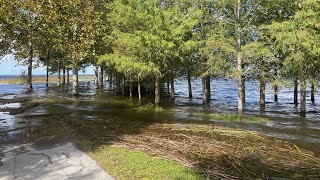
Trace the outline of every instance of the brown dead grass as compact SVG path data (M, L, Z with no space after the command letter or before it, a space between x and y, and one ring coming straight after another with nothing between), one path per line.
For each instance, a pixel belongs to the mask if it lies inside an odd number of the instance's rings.
M112 122L108 122L108 129L102 130L103 124L94 122L90 123L86 123L76 120L72 121L68 120L68 126L74 129L74 132L83 139L89 140L98 146L106 144L115 144L129 148L142 150L154 156L160 156L180 163L193 168L211 178L238 179L258 179L279 178L307 179L320 178L320 158L315 156L312 152L302 149L291 143L264 135L256 132L238 129L232 129L218 126L193 124L162 124L158 123L151 125L136 133L126 133L119 135L119 128L133 128L134 126L129 123L122 123L127 125L126 127L116 124L111 125Z

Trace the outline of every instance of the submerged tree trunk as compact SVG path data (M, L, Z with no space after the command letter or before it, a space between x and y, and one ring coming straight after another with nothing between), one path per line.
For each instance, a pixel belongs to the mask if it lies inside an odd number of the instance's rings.
M61 85L61 73L60 60L58 63L58 85Z
M262 79L261 77L260 82L260 111L263 112L265 111L265 98L266 86L266 82L263 77Z
M122 96L126 95L125 94L125 77L123 77L122 82Z
M175 98L175 94L174 81L174 75L172 71L171 70L170 76L171 90L171 97L174 98Z
M243 113L244 105L244 83L242 75L242 71L243 71L242 67L243 63L242 65L241 50L241 28L241 19L240 14L241 4L241 0L237 0L237 4L236 17L237 18L236 22L236 26L237 44L237 69L239 74L238 77L238 109L239 113Z
M187 75L188 82L188 86L189 98L192 98L192 90L191 79L191 75L190 70L188 70Z
M206 76L202 78L202 84L203 88L202 86L203 92L203 102L206 103L210 102L210 96L211 98L210 89L210 76Z
M274 87L274 99L275 103L278 103L278 87L276 84Z
M28 89L33 89L32 82L32 68L33 64L32 66L33 60L33 49L32 46L29 52L28 66L28 70L27 85Z
M153 76L150 82L150 95L156 94L155 93L155 88L156 84L155 86L155 80Z
M244 79L242 73L243 69L243 65L241 55L241 30L242 32L241 25L241 19L240 15L241 5L241 1L239 0L237 1L237 5L236 18L237 18L236 22L236 26L237 44L237 69L239 74L238 77L238 109L239 113L243 113L244 108L245 96L245 84Z
M68 68L67 68L67 82L69 85L70 79L70 74L69 73L70 69Z
M121 94L121 77L120 73L117 73L116 76L116 91L118 95Z
M300 115L304 117L305 115L306 117L306 79L305 81L304 76L302 73L300 76Z
M155 82L155 106L159 106L160 104L160 80L159 75L156 75Z
M139 102L141 99L141 81L139 77L138 79L138 92Z
M130 90L129 89L130 92L130 98L132 98L132 78L130 76L129 82L130 80L129 84L130 88L129 86Z
M294 82L294 103L297 107L298 103L298 83L297 78Z
M100 84L101 82L100 86L103 87L104 85L104 67L102 64L100 67Z
M72 93L72 94L76 96L79 95L78 80L78 68L77 66L73 66L72 70L73 76L73 83L72 88L73 86Z
M63 77L62 84L65 85L66 83L66 69L64 65L63 68Z
M50 86L49 85L48 82L49 84L49 64L47 64L46 71L46 87Z
M94 76L95 74L94 78L95 88L98 89L99 89L99 85L98 72L99 70L98 65L94 65Z
M113 81L113 77L111 69L109 72L109 89L112 90Z
M314 103L315 103L315 86L313 81L311 84L311 102Z
M246 101L246 94L245 91L246 93L245 88L246 84L245 77L246 76L242 76L242 95L243 93L242 101L244 105Z
M167 86L166 90L167 92L167 96L171 95L170 94L170 74L168 71L166 78L167 76L166 80L167 80L166 84Z

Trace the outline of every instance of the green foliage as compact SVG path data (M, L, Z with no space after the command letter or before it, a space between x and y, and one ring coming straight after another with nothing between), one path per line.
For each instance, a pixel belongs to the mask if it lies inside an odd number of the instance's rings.
M277 50L283 51L286 55L283 64L287 72L291 71L298 75L305 75L306 78L311 78L319 73L319 60L320 49L319 18L320 6L318 2L314 0L306 0L308 1L296 2L298 9L292 19L287 20L282 22L274 22L271 24L264 27L276 45Z
M114 66L117 71L122 73L126 76L140 78L144 78L148 76L160 75L164 69L182 61L181 58L186 51L190 51L196 44L190 40L183 39L183 37L190 33L196 22L187 13L183 14L177 3L176 4L165 6L157 1L132 1L128 2L119 0L111 4L110 20L113 27L112 33L113 39L113 53L101 56L100 61L110 65ZM108 36L107 38L112 38Z
M27 84L27 78L26 71L22 71L19 78L19 83L22 84Z

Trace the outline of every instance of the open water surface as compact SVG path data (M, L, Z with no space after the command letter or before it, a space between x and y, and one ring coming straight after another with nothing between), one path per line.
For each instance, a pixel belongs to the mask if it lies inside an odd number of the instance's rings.
M73 116L85 121L95 121L107 120L110 118L124 119L133 118L141 118L147 121L151 121L155 119L166 122L171 121L175 123L181 123L185 120L204 123L209 123L231 127L258 131L270 136L288 140L313 151L320 155L320 93L316 92L316 101L313 105L310 100L310 93L309 88L307 94L307 118L299 118L299 105L297 108L293 103L293 89L290 87L282 88L279 93L279 102L274 104L273 90L271 86L267 86L266 107L266 112L260 115L259 102L259 83L255 81L246 82L246 97L245 112L250 115L253 114L265 117L270 120L265 123L239 122L232 122L220 121L206 117L199 116L198 112L207 113L237 113L237 83L231 80L217 79L211 81L212 98L209 104L203 105L201 97L202 95L201 80L193 80L193 99L188 99L187 80L182 78L177 80L175 84L176 98L172 100L166 97L162 97L162 104L163 108L175 108L180 110L171 114L156 113L152 116L130 110L117 107L100 107L94 103L111 101L110 96L113 96L111 91L105 87L103 91L96 92L95 86L91 83L88 87L84 85L80 87L80 91L81 95L78 99L77 104L73 104L75 111ZM70 92L71 88L67 89L56 88L53 84L50 89L46 89L44 83L34 84L35 90L29 93L22 85L4 84L0 85L0 99L14 99L18 96L28 97L32 100L47 97L52 97L64 99L72 99ZM19 117L9 114L3 110L0 114L0 130L3 132L9 132L3 134L0 140L10 139L9 136L16 136L17 132L12 130L31 125L24 123L19 123ZM19 107L20 103L1 103L0 109ZM28 113L41 112L45 113L45 107L38 107ZM143 98L142 104L153 103L152 97ZM33 125L37 125L39 119L34 118Z

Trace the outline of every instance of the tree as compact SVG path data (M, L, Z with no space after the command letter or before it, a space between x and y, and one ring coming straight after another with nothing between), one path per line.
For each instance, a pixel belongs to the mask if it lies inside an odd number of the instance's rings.
M54 7L58 15L59 15L56 20L56 31L59 35L59 42L63 47L64 51L72 69L73 75L73 89L72 93L75 95L79 95L78 86L78 72L79 68L84 61L89 52L89 49L94 42L95 42L94 37L94 25L96 22L94 5L92 1L87 1L77 0L67 1L59 0L54 2Z
M109 58L109 63L114 62L115 69L131 79L135 76L135 79L141 80L141 74L147 72L146 76L154 77L155 81L155 104L159 106L160 98L160 80L167 71L167 68L174 62L180 61L179 56L180 58L179 50L184 41L182 38L185 33L191 30L190 26L186 22L190 20L186 15L181 14L178 5L167 5L164 3L153 0L154 1L143 2L138 0L129 2L119 0L112 3L112 10L110 17L113 28L112 34L114 38L113 43L113 50ZM141 66L141 68L136 68L135 64Z
M297 1L296 4L298 8L292 20L289 20L281 22L274 22L270 25L266 27L269 32L271 37L277 44L277 48L288 54L283 63L287 71L291 71L298 75L300 79L300 112L301 116L306 116L306 80L311 77L313 73L319 71L319 61L315 61L315 59L318 59L320 50L319 28L320 4L315 0L308 0L306 1Z
M254 36L253 22L253 18L258 9L259 0L224 0L216 2L217 16L217 20L222 22L220 23L224 25L224 32L225 36L230 36L230 45L233 49L232 59L234 59L235 63L233 76L237 78L238 84L238 109L239 113L243 112L245 100L245 83L244 68L245 64L241 55L243 51L243 47L248 43L253 41L252 38Z

